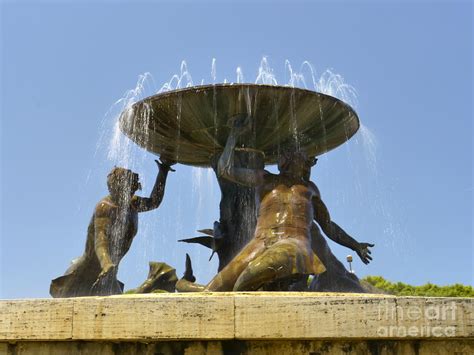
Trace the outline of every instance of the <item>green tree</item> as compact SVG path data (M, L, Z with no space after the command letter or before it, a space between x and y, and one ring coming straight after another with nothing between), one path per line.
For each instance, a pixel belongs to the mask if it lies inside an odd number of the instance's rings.
M362 280L379 289L386 291L391 294L402 296L417 296L440 297L474 297L474 287L456 283L456 284L444 286L440 286L430 283L419 286L415 286L399 282L394 283L387 280L380 276L365 276Z

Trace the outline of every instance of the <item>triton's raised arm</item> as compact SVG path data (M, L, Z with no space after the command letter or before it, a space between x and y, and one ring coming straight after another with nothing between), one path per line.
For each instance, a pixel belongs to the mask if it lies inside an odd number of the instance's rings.
M235 166L234 161L235 148L237 143L237 139L244 134L249 131L251 117L240 116L235 118L230 119L229 123L231 130L223 152L218 162L218 176L242 185L255 187L263 184L265 172L265 169L256 169L237 167Z
M175 171L170 167L177 162L167 160L163 158L159 161L155 160L159 168L159 171L152 191L149 198L135 196L133 202L138 212L144 212L152 210L158 208L161 203L163 199L165 187L167 176L169 171Z
M373 247L375 244L365 243L360 243L350 236L339 226L331 220L329 212L326 206L319 195L315 195L313 198L314 217L326 235L332 240L339 244L355 251L366 265L372 260L371 252L368 247Z

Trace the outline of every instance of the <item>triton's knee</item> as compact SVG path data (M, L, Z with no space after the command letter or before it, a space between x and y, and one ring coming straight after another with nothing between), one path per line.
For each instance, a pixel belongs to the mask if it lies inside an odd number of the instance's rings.
M242 273L238 278L233 287L233 291L251 291L256 290L264 283L266 279L271 279L275 274L269 275L268 270L259 270L256 268L249 265Z
M279 260L275 260L275 258L269 257L264 254L260 257L250 263L239 276L233 288L234 291L251 291L256 290L266 283L271 282L278 278L282 274L286 274L286 265Z

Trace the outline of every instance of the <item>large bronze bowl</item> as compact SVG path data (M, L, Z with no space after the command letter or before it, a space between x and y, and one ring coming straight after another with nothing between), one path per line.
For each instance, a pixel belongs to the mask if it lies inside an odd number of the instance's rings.
M331 96L307 90L289 87L251 84L215 84L217 85L198 86L154 95L137 102L123 112L120 117L120 127L124 134L148 151L184 164L196 166L209 166L212 157L223 150L230 130L227 124L230 117L243 114L252 117L252 131L242 140L241 145L263 151L267 165L276 163L279 152L287 146L296 144L311 156L318 156L340 145L352 137L359 128L359 120L356 113L349 105Z

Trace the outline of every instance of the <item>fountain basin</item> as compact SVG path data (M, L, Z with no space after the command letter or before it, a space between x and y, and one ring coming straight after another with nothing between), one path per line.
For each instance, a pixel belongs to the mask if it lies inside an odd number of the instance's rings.
M120 127L123 133L144 149L166 158L175 160L182 164L197 166L209 166L213 156L223 150L230 130L227 124L229 118L238 115L250 115L253 119L252 131L247 138L245 144L251 149L256 149L265 153L265 164L276 164L279 152L289 146L296 144L310 156L318 156L344 143L356 133L359 127L359 120L357 114L349 105L334 97L308 90L290 87L252 84L217 84L215 85L199 86L162 93L144 99L134 104L123 112L120 117Z

